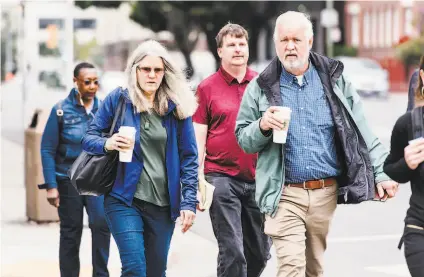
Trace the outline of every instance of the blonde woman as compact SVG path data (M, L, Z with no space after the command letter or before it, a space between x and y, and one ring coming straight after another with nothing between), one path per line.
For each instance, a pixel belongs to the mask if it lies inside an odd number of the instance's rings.
M182 231L186 232L194 223L198 182L198 153L191 116L197 108L197 101L181 70L172 60L167 50L156 41L147 41L139 45L129 58L126 70L128 81L127 89L117 88L106 97L83 140L83 150L96 155L103 155L109 151L124 151L134 146L132 161L128 163L118 163L118 171L115 183L110 193L105 196L104 206L108 224L120 252L122 267L122 276L165 277L167 258L171 239L177 217L181 217ZM117 133L121 120L117 122L113 136L107 139L100 135L110 129L114 115L121 97L125 99L125 111L122 125L136 127L135 141L130 141Z

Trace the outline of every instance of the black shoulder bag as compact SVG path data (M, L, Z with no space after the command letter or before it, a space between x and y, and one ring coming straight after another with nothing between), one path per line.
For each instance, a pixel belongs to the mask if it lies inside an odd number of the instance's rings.
M119 160L118 151L113 151L109 152L104 155L92 155L84 151L82 151L69 170L68 175L72 184L76 189L80 195L90 195L99 196L109 192L113 187L115 180L117 171L117 167ZM118 106L115 112L113 121L109 133L104 137L111 137L115 128L119 116L121 115L121 126L123 122L125 111L125 99L121 95Z

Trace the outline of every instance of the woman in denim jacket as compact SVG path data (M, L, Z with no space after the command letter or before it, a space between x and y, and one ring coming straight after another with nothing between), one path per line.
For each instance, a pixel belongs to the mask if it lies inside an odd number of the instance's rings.
M109 151L124 151L133 148L132 162L119 162L116 179L111 192L106 195L104 203L107 221L120 253L122 268L122 276L159 277L165 276L169 247L177 217L181 217L182 231L186 232L192 225L195 217L198 180L198 167L197 148L191 116L197 107L197 101L181 70L172 60L167 50L156 41L148 41L139 45L129 58L126 70L129 85L125 90L118 88L110 93L105 99L83 139L84 150L95 155L103 155ZM136 128L135 142L117 134L121 120L117 121L113 136L107 139L101 135L110 130L114 116L121 98L125 101L123 125Z
M74 76L75 88L71 90L69 96L54 106L49 117L42 137L41 152L43 171L45 182L40 188L46 188L49 203L58 208L60 223L60 238L59 255L61 276L78 277L80 269L79 251L83 227L83 210L85 206L89 220L89 224L92 234L92 252L93 276L100 276L105 277L109 276L107 266L109 254L110 234L105 218L103 204L103 197L87 196L80 196L76 190L71 184L67 172L82 150L81 140L89 124L92 120L99 106L99 99L95 96L98 89L98 81L97 70L90 63L79 63L74 70Z

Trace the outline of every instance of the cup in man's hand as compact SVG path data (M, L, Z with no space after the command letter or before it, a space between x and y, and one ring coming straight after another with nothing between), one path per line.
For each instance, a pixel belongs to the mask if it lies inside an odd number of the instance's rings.
M278 107L278 108L274 113L274 115L280 119L283 123L283 127L282 130L277 130L273 129L273 142L282 144L286 143L287 136L291 115L291 109L287 107Z

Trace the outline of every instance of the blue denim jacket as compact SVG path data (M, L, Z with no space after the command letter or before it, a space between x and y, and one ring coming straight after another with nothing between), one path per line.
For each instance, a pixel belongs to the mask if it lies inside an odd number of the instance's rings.
M56 104L52 109L43 133L41 145L41 155L45 184L39 186L40 189L45 188L57 188L57 183L56 179L67 178L67 172L82 150L81 140L86 131L89 124L94 117L94 113L98 110L99 100L95 97L93 108L90 114L86 114L86 109L80 104L76 97L77 91L72 89L68 97L61 101L63 115L60 120L57 111L59 104Z
M196 213L198 178L198 157L197 146L191 117L182 120L178 120L173 113L176 106L172 101L168 101L168 113L163 118L163 125L167 132L166 155L166 166L171 213L171 217L174 221L180 214L180 210L190 210ZM109 132L120 97L124 97L126 106L123 124L126 126L132 126L136 128L135 145L131 163L118 163L118 167L116 179L110 195L121 200L129 206L131 206L136 189L143 167L143 158L140 143L140 113L136 112L126 90L124 92L121 88L117 88L108 95L104 100L103 105L99 108L82 141L84 151L94 155L105 155L104 147L106 140L101 134ZM118 132L121 122L120 118L116 124L114 133Z

